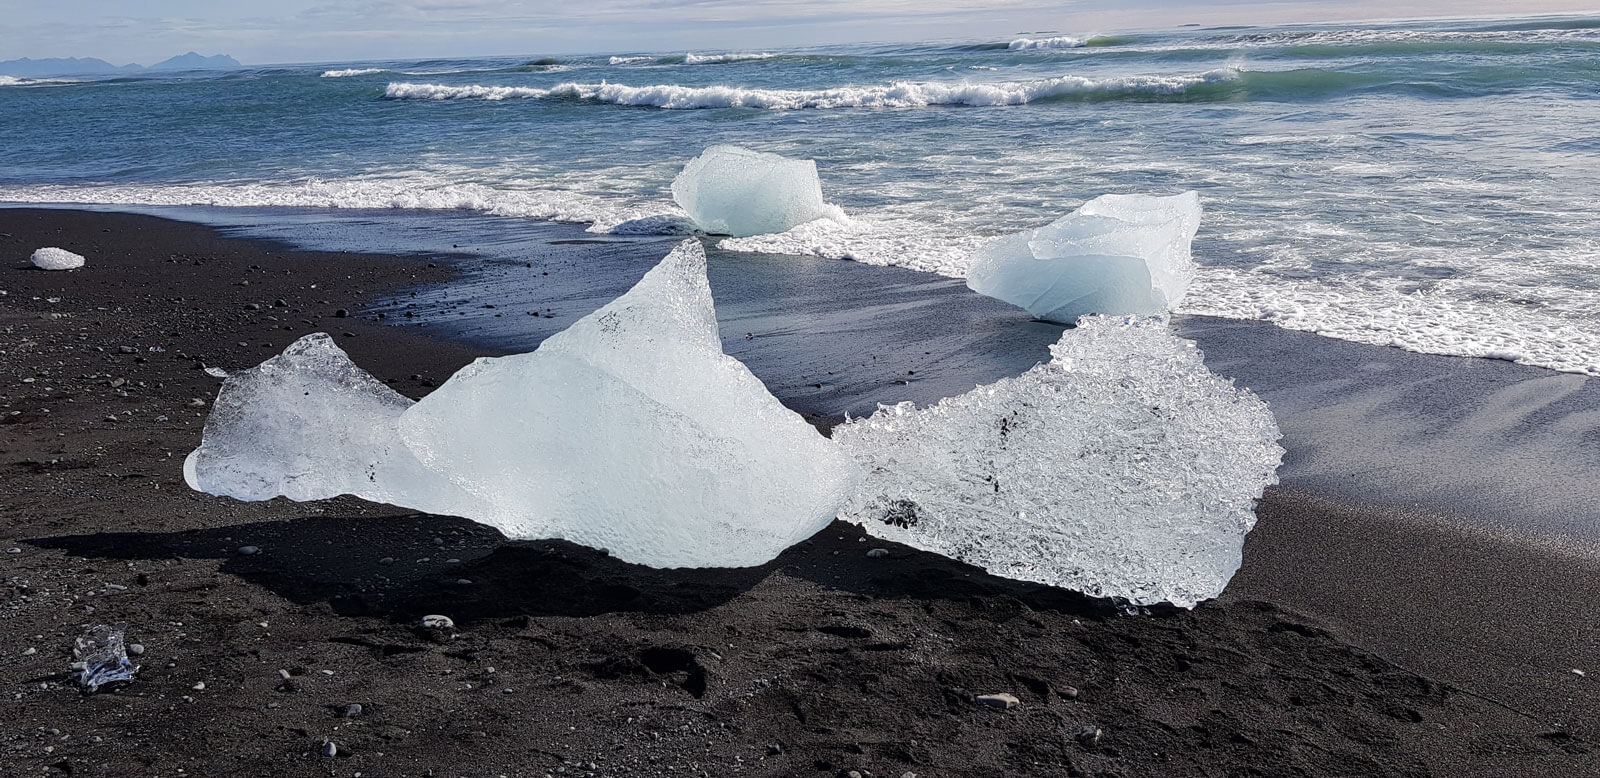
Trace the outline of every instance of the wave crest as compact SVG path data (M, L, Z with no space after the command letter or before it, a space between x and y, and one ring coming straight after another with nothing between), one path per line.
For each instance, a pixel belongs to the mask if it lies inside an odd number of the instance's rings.
M760 89L719 85L700 87L673 85L632 86L612 83L589 84L565 83L549 88L483 85L390 83L385 92L386 98L404 100L486 100L566 98L622 105L677 109L742 108L777 110L860 108L909 108L945 105L988 106L1019 105L1050 98L1111 98L1147 95L1181 95L1195 86L1238 80L1238 72L1228 68L1195 75L1126 77L1102 79L1068 76L1033 81L988 83L896 82L887 85L810 90Z
M1086 43L1078 38L1067 36L1057 36L1041 39L1019 38L1012 41L1006 46L1010 50L1069 49L1083 47Z
M321 75L322 78L332 78L351 77L376 74L387 72L384 68L353 68L351 69L344 69L324 71Z

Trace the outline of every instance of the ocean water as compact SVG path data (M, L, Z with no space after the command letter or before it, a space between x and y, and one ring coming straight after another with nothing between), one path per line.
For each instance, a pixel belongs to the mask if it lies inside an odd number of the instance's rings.
M779 235L721 241L722 249L813 255L962 276L972 250L994 236L1047 223L1099 194L1200 192L1206 215L1194 249L1201 271L1180 312L1262 321L1337 338L1437 354L1504 359L1566 372L1600 373L1600 18L1540 17L1381 25L1203 28L1090 36L1065 33L998 39L752 51L604 52L580 56L329 63L106 79L0 79L0 201L325 209L467 210L495 219L576 221L594 233L669 234L687 229L667 187L684 162L709 145L726 142L818 161L825 195L851 215L850 223L819 222Z

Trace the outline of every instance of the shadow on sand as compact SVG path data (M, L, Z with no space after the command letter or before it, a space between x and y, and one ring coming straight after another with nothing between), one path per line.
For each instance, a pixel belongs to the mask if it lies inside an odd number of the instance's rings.
M560 540L508 541L494 529L462 519L422 514L383 517L316 516L171 533L106 533L39 538L27 542L87 559L223 559L219 568L299 604L326 603L338 614L411 621L427 613L448 613L459 623L524 616L590 616L618 611L677 615L719 607L773 575L783 574L864 597L965 601L984 608L1048 610L1094 618L1118 613L1115 602L1042 585L998 578L972 566L934 554L868 537L860 527L838 521L761 567L660 569L624 562L597 550ZM868 558L867 550L888 548L888 557ZM259 550L241 554L246 545Z

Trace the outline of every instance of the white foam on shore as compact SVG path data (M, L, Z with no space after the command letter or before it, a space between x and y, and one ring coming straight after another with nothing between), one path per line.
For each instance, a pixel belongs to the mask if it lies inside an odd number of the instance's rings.
M1257 258L1254 266L1221 267L1197 249L1199 271L1179 313L1263 321L1339 339L1442 355L1501 359L1566 372L1600 376L1600 290L1539 282L1534 274L1514 286L1489 281L1404 287L1390 275L1297 277L1279 267L1296 259ZM442 178L319 180L290 183L80 187L52 186L0 189L0 201L40 203L449 210L463 210L498 216L589 224L591 233L681 234L689 229L686 218L650 177L624 179L624 171L607 170L567 178L543 188L450 183ZM1027 226L1012 219L979 219L961 212L939 217L940 204L926 202L916 208L853 209L848 225L825 219L801 225L784 233L720 240L719 247L734 251L813 256L900 267L964 279L972 251L1000 233ZM1519 267L1528 257L1512 256L1472 260L1489 271ZM1203 229L1201 238L1226 232L1227 224ZM602 180L613 196L594 196Z
M875 86L849 86L817 90L761 89L721 85L689 86L668 84L644 86L607 83L593 84L565 83L548 88L489 85L458 85L393 82L386 87L385 97L397 100L436 100L579 99L619 105L655 107L665 109L745 108L776 110L863 108L911 108L941 105L991 106L1021 105L1054 97L1114 98L1120 96L1181 95L1193 86L1237 80L1239 72L1231 68L1190 75L1136 76L1097 79L1077 76L1066 76L1032 81L981 83L963 82L899 82Z
M1007 49L1012 50L1031 50L1079 48L1085 46L1085 42L1078 38L1067 36L1056 36L1042 39L1019 38L1009 42Z
M388 71L382 68L357 68L353 69L327 70L321 74L321 78L336 78L351 77L383 73Z

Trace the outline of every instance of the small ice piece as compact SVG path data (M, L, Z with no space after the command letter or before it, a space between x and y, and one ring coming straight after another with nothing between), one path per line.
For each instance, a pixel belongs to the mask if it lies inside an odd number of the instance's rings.
M671 184L673 198L705 233L738 237L784 232L796 226L823 218L844 222L847 218L839 207L824 202L815 162L809 159L799 160L729 145L708 147L700 156L689 161Z
M35 267L46 270L73 270L85 266L85 258L81 255L56 247L43 247L34 251L31 256L31 262Z
M1189 250L1201 220L1199 196L1193 191L1169 197L1138 195L1103 195L1047 226L1003 237L978 250L966 277L969 289L1017 305L1039 318L1069 324L1086 314L1143 315L1163 313L1179 305L1196 270Z
M225 379L230 375L226 370L219 367L209 366L204 369L204 371L207 375L216 378Z
M195 490L251 501L283 496L300 502L351 494L378 502L401 503L420 510L459 509L471 499L439 475L423 467L397 437L396 420L413 403L355 365L326 333L313 333L293 342L283 353L255 367L226 376L204 428L201 445L184 462L185 480Z
M77 682L91 693L106 684L131 680L140 668L129 660L125 646L123 630L107 625L95 625L74 641L72 670L77 672Z
M921 410L905 402L835 428L833 438L868 471L867 481L842 514L874 535L966 561L1001 576L1044 583L1140 605L1168 602L1185 608L1219 594L1240 565L1244 535L1254 526L1254 501L1274 482L1282 453L1276 422L1261 399L1208 371L1194 345L1173 335L1161 318L1085 317L1052 347L1052 361Z
M478 360L458 372L399 419L401 436L422 462L490 506L488 512L469 507L455 513L496 527L512 538L561 538L603 549L625 561L660 567L749 566L763 563L829 524L859 476L850 458L769 393L744 364L722 352L702 247L687 239L627 293L545 341L532 353Z

